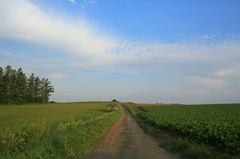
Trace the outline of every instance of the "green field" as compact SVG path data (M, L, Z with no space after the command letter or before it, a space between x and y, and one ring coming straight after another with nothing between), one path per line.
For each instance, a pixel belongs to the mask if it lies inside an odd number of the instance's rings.
M223 147L229 152L236 154L240 154L240 104L213 104L209 105L197 105L175 106L166 106L168 107L160 106L145 106L139 107L146 111L140 114L145 120L148 123L155 127L175 133L184 136L189 139L196 141L203 144L210 144L218 146Z
M3 132L7 127L13 131L15 131L19 129L22 125L24 123L27 121L30 123L36 122L39 119L46 118L47 122L47 125L53 128L57 127L59 123L65 123L70 121L72 115L74 120L82 119L83 121L92 118L90 117L98 116L102 114L106 113L106 106L112 102L80 102L78 103L61 103L43 104L21 105L12 105L0 106L0 132Z
M120 116L122 112L117 110L111 111L106 111L106 106L112 102L84 102L80 103L70 103L48 104L42 105L38 104L32 105L25 105L19 106L15 105L9 106L0 106L1 125L2 131L0 134L0 158L44 158L84 158L91 153L94 148L100 143L102 137L116 121ZM28 123L24 122L28 119ZM43 118L46 118L46 122ZM12 129L13 131L8 131Z

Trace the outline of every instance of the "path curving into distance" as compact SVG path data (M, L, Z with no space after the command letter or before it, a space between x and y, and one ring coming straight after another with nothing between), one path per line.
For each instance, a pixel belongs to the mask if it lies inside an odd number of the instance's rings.
M86 159L179 159L179 155L174 155L160 147L158 142L154 140L151 136L147 134L140 128L131 115L127 110L127 127L124 123L125 114L123 109L126 109L120 104L118 105L123 113L122 114L116 123L112 126L108 132L104 137L102 141L89 157Z

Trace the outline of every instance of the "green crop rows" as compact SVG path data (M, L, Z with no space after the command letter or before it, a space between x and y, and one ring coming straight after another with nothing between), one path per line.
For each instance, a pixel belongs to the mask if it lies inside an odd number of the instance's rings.
M199 105L177 106L165 106L160 107L154 106L144 106L140 107L146 112L141 113L141 115L147 122L153 126L184 136L189 139L205 144L211 144L227 148L227 151L236 154L240 154L240 104L213 104L211 105Z

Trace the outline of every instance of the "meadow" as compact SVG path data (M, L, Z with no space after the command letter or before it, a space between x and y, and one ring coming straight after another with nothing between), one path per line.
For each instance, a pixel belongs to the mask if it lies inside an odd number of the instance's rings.
M28 123L33 123L38 121L38 119L42 119L45 118L47 122L47 126L53 128L57 127L59 123L64 123L68 122L71 118L71 116L73 116L75 120L82 119L83 121L92 118L90 117L98 116L105 113L106 105L110 104L110 102L80 102L78 103L59 103L39 104L17 105L10 105L0 106L0 132L4 132L6 128L7 128L13 131L16 131L20 129L23 123L30 122Z
M240 154L240 104L213 104L209 105L192 105L159 107L155 106L141 106L140 108L146 111L141 113L141 117L150 125L163 130L169 131L173 133L181 135L190 140L196 141L197 143L214 145L222 148L226 150L226 152L236 154Z
M101 142L101 138L116 121L120 116L122 112L120 111L107 111L106 106L112 102L86 102L84 103L70 103L35 105L11 106L1 106L1 110L4 110L6 114L1 111L1 112L7 119L3 120L9 120L8 124L2 122L2 132L0 135L0 158L78 158L84 158ZM11 126L10 122L14 122L11 131ZM8 118L10 114L13 118ZM29 122L24 122L27 118ZM20 118L24 120L19 120Z

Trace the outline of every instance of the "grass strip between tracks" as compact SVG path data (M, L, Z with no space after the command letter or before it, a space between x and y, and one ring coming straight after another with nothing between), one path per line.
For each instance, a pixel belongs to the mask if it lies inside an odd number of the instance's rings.
M8 133L0 135L0 158L4 158L11 159L19 158L24 159L31 158L83 158L90 154L93 149L101 142L101 138L108 130L117 120L120 116L122 112L120 111L115 111L96 117L92 118L89 120L82 122L81 120L77 121L73 121L73 116L70 122L64 125L60 123L57 129L53 130L46 128L46 120L42 120L37 123L33 124L24 124L20 132L14 133Z
M232 156L227 153L227 151L223 153L210 146L198 144L192 141L185 140L183 137L175 135L157 128L149 126L149 124L146 124L142 118L141 119L140 113L143 112L139 109L123 104L125 108L129 111L136 120L136 121L141 128L145 130L145 132L161 140L162 144L161 147L162 147L171 152L174 153L180 154L182 158L187 159L240 159L240 154L237 156Z
M127 127L125 126L127 126L128 117L127 112L125 108L123 108L125 116L124 119L123 126ZM124 107L123 103L122 106Z

